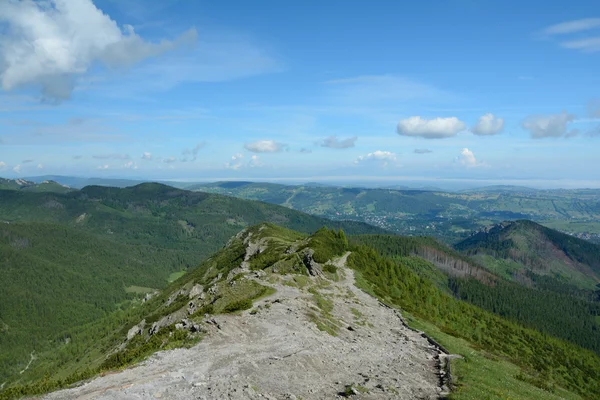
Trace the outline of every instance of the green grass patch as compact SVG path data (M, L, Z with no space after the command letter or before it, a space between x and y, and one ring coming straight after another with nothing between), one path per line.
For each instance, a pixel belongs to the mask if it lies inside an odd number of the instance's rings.
M181 271L179 271L171 273L168 278L168 282L171 283L175 281L185 275L187 271L183 270Z

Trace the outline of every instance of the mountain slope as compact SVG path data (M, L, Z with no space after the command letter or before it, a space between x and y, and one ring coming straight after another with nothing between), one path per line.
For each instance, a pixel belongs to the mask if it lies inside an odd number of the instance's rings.
M548 276L558 281L577 286L583 289L593 290L600 281L600 246L542 226L530 221L521 220L519 221L502 223L480 232L455 245L456 249L474 257L489 268L497 271L510 279L523 280L527 278L527 271L539 276ZM499 263L496 259L502 259Z
M49 395L49 399L63 398L131 396L152 393L164 398L201 397L259 398L271 396L277 398L332 398L339 392L359 399L437 397L439 369L450 359L458 386L451 397L457 399L482 398L574 399L598 397L600 388L596 378L600 371L600 357L576 346L507 321L443 293L433 282L417 275L403 262L379 256L373 248L348 245L344 233L321 229L310 237L267 224L245 230L230 241L226 247L158 295L122 315L111 336L89 328L87 334L73 332L71 343L52 354L58 362L48 378L29 386L19 386L12 382L0 397L47 391L95 374L142 360L156 350L184 346L191 349L159 353L138 367L118 374L108 374L80 387ZM465 358L448 358L442 349L407 328L392 308L381 305L353 287L353 275L357 285L390 306L402 307L405 318L429 332L451 351L460 353ZM33 364L21 381L31 374L39 376L42 361Z
M131 300L165 287L170 279L179 275L225 245L229 238L245 226L267 220L305 232L313 232L324 225L340 226L350 232L372 232L378 229L365 224L356 223L332 222L282 207L223 196L189 192L157 184L144 184L131 188L87 187L80 191L65 193L41 193L12 190L0 191L0 339L0 347L7 350L0 352L0 384L9 376L23 369L29 362L31 351L40 352L55 346L69 336L63 333L84 323L89 323L121 307L125 308Z

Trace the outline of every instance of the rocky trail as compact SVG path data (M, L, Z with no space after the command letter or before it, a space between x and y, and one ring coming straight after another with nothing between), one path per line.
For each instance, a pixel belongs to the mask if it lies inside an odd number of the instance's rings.
M447 388L443 387L441 367L445 355L419 333L405 326L396 311L383 305L379 301L355 287L353 271L345 267L346 255L335 261L340 279L336 282L323 279L314 285L294 285L287 277L275 282L257 276L252 278L277 290L274 295L255 301L254 308L236 315L217 315L206 322L206 337L194 347L160 352L132 368L99 377L77 387L48 394L43 399L274 399L330 399L350 397L357 399L433 399L442 397ZM314 282L317 278L305 278Z

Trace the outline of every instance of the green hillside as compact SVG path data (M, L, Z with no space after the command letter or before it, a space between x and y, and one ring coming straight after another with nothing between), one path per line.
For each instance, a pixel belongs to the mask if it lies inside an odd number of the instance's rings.
M354 222L333 222L282 207L223 196L185 191L158 184L145 184L130 188L87 187L79 191L59 193L12 190L0 191L0 343L0 367L0 383L28 364L30 351L38 352L56 345L48 340L73 327L96 320L121 307L126 307L130 300L166 286L171 278L194 266L226 244L228 240L245 226L268 221L307 233L315 231L324 225L342 227L349 232L362 233L378 231L376 227Z
M536 284L526 285L495 275L474 259L459 253L430 238L424 237L406 237L386 235L361 235L351 237L351 242L358 245L366 245L376 250L380 255L402 262L416 274L436 284L438 288L447 293L513 321L535 328L540 331L572 342L600 354L600 340L599 329L600 303L596 293L579 289L549 278L538 277Z
M288 284L300 285L315 296L316 305L322 309L313 322L325 332L335 335L336 322L327 316L327 300L318 296L318 289L336 278L337 270L327 266L329 260L350 250L348 266L355 270L358 285L390 306L401 308L408 321L431 335L451 351L464 357L452 361L455 378L455 390L450 397L454 399L521 399L598 398L600 394L600 357L575 345L507 320L466 302L456 299L431 280L415 272L420 269L414 262L423 258L405 259L380 255L377 250L362 244L349 244L344 232L321 229L310 237L269 224L262 224L248 229L230 240L227 246L164 290L160 295L143 304L109 316L101 321L103 328L93 324L69 331L70 342L50 354L40 354L40 358L27 373L8 385L0 398L39 393L57 388L104 371L125 366L143 359L156 350L192 345L203 337L194 326L204 321L206 314L227 313L252 309L254 300L269 293L269 289L244 276L237 267L246 258L250 274L261 271L266 281L284 281ZM158 323L158 330L145 329L127 339L127 333L141 322L148 326ZM310 270L316 266L303 255L313 253L313 260L323 266L323 273L312 277ZM189 330L175 327L176 315L187 315ZM261 243L261 251L252 250L248 259L249 237L256 243ZM202 288L203 295L188 296L197 287ZM409 244L397 247L399 254L411 248ZM387 241L389 253L394 251Z
M530 221L520 221L503 223L480 232L466 239L455 246L460 251L472 256L488 268L510 279L517 280L537 280L536 276L540 276L552 278L559 282L576 286L583 289L594 290L600 281L600 246L578 238L555 231Z

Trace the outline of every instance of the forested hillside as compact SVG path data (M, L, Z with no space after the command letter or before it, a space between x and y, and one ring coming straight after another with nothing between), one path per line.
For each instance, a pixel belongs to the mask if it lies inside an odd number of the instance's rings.
M170 279L174 279L225 245L229 239L245 226L267 221L308 233L326 225L341 227L350 232L361 233L379 231L375 227L355 222L333 222L282 207L217 195L184 191L158 184L144 184L131 188L89 187L69 193L33 192L21 190L0 190L0 337L0 368L0 382L26 367L32 351L38 352L56 345L56 339L70 328L93 321L120 307L126 308L129 300L165 287Z
M406 237L386 235L360 235L351 237L351 243L365 245L377 250L378 254L401 262L414 273L436 283L438 288L449 294L508 319L537 329L542 332L576 343L600 354L600 326L597 321L600 314L600 303L596 292L578 289L560 282L553 278L532 280L526 285L511 281L486 270L480 263L447 247L431 238L421 237Z
M545 227L531 221L521 220L519 221L502 223L480 232L454 245L457 249L476 258L483 264L510 279L518 280L526 278L526 272L531 272L537 275L551 277L562 283L573 285L583 289L593 290L600 281L600 246L589 242Z

